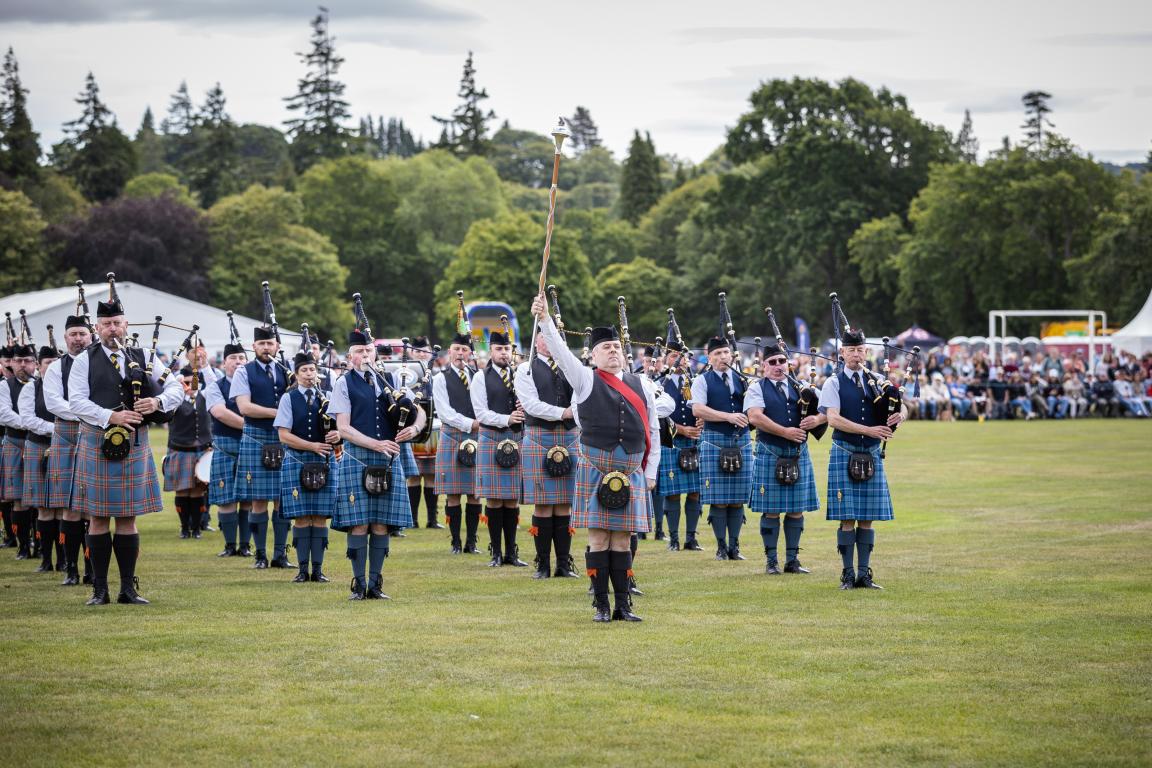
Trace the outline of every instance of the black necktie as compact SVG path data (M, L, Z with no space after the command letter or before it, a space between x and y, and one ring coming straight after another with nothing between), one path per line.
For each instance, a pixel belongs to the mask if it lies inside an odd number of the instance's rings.
M307 389L305 392L307 408L310 410L312 405L313 399L313 393L311 389Z
M784 382L779 380L776 384L777 390L780 396L786 401L788 400L788 396L785 389Z
M859 372L853 372L853 379L854 385L858 388L862 388Z
M122 378L122 374L119 363L119 354L114 351L110 353L110 360L116 371Z
M469 386L469 381L468 377L466 373L463 369L458 369L457 372L461 380L467 389Z

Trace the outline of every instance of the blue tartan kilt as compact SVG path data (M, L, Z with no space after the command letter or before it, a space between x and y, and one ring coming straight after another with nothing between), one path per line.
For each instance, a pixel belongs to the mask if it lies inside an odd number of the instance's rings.
M128 440L132 446L128 457L119 461L106 460L101 451L104 429L84 423L81 428L75 473L76 484L73 500L73 510L94 517L131 517L162 511L160 486L149 442L149 428L140 425Z
M405 478L416 477L420 475L420 471L416 461L411 442L399 443L401 450L399 458L402 463L402 472Z
M736 505L745 505L748 501L752 487L753 455L750 436L746 429L743 433L730 436L705 428L700 447L701 483L701 504ZM731 448L741 448L742 464L740 472L729 474L721 471L719 465L720 449Z
M366 466L377 467L388 466L390 460L386 455L346 442L338 473L338 494L331 525L335 530L346 531L357 525L378 524L400 527L410 527L412 523L412 513L399 457L391 461L390 488L385 494L372 495L365 491L363 483L363 471Z
M13 438L6 435L3 440L2 448L0 448L0 500L9 501L17 501L21 499L23 472L23 463L22 459L24 442L23 438Z
M210 468L210 480L208 490L208 504L222 506L236 503L236 470L241 440L226 436L213 436L213 453Z
M806 444L799 445L798 449L785 449L758 441L755 456L750 507L754 513L792 513L810 511L820 509L811 458ZM775 474L777 456L799 456L799 479L792 485L783 485L776 481Z
M48 509L48 487L45 469L45 458L50 452L50 443L41 443L28 439L25 443L23 454L23 469L21 503L27 507L32 507Z
M47 507L54 509L69 509L72 504L75 467L80 429L79 422L56 418L52 440L47 473L48 492Z
M262 449L265 444L279 444L278 434L275 429L265 429L246 423L244 427L237 464L235 483L237 500L268 500L275 501L280 498L279 471L265 468L262 461Z
M527 425L521 448L521 471L523 495L522 503L536 505L572 505L579 462L579 429L566 430L562 428L551 430ZM563 445L568 449L573 466L572 471L564 477L551 477L544 468L548 450L557 445Z
M675 436L673 447L661 447L659 472L656 493L661 496L673 496L700 492L702 485L702 469L694 472L684 472L679 465L679 452L681 448L698 447L700 441L682 436Z
M575 501L571 517L571 526L575 528L596 528L612 531L645 532L651 530L649 493L644 472L642 468L643 453L627 454L621 449L611 452L580 444L581 454L576 473ZM610 471L619 471L628 475L631 488L629 504L620 510L608 510L600 504L597 493L602 477Z
M280 474L281 500L278 509L286 519L308 516L332 517L337 500L339 484L339 464L332 455L323 458L312 452L305 452L285 447L285 455ZM326 463L329 471L328 481L324 487L317 491L310 491L303 488L300 483L300 472L304 463Z
M879 445L869 451L873 457L875 468L873 478L864 482L855 482L850 479L848 472L850 454L855 449L850 445L834 439L830 452L828 472L827 521L857 520L884 521L894 519L894 514Z
M461 442L472 437L471 433L465 433L448 426L442 426L440 433L440 439L436 454L435 487L439 495L476 495L475 478L476 467L464 467L456 461L457 450Z
M519 503L521 496L521 468L523 457L516 466L506 469L497 465L495 460L497 444L506 439L510 439L520 444L523 433L516 433L509 429L497 430L481 428L479 440L479 450L476 463L477 479L476 495L488 500L514 500Z
M195 451L177 451L170 448L163 461L162 474L164 479L163 490L167 492L177 492L194 489L201 484L195 474L196 464L208 449L207 448Z

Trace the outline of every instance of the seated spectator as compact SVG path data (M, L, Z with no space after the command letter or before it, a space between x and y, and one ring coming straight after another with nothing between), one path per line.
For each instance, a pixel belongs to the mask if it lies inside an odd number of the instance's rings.
M1066 396L1057 370L1050 368L1047 371L1047 381L1041 390L1041 394L1045 401L1048 416L1061 420L1067 416L1070 406L1069 400Z
M995 419L1003 419L1012 417L1010 391L1007 382L1003 381L998 370L991 370L986 388L989 405L989 417Z
M1012 417L1030 420L1036 418L1026 384L1018 369L1011 374L1008 383L1009 400Z
M1045 382L1041 380L1038 370L1032 370L1031 373L1025 376L1025 385L1031 404L1032 410L1039 418L1049 418L1051 414L1048 408L1046 399L1043 393Z
M1115 389L1106 372L1100 372L1093 383L1090 390L1091 400L1090 411L1105 418L1109 418L1118 415L1119 409L1119 400L1116 395Z
M921 389L921 417L935 420L952 421L950 395L943 374L937 371L931 375L929 384Z
M946 379L952 413L954 418L960 420L968 419L972 413L974 405L967 382L958 379L954 374L949 374Z
M1129 378L1127 371L1119 367L1115 372L1116 379L1113 385L1115 393L1122 407L1124 412L1130 413L1139 418L1148 418L1148 412L1145 408L1142 398L1138 397Z
M1062 383L1064 394L1068 402L1069 407L1068 414L1071 419L1088 414L1088 408L1087 392L1082 379L1075 373L1070 371L1064 374Z

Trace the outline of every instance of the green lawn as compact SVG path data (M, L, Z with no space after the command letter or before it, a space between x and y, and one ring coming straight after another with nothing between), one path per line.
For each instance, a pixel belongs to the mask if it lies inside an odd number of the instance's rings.
M1089 420L1076 422L908 424L889 445L887 469L895 490L896 522L880 525L873 565L884 591L839 592L834 525L813 515L803 541L808 576L764 577L756 518L746 527L744 563L715 562L710 551L669 553L655 541L642 542L635 570L646 595L636 600L643 624L593 625L584 579L532 581L528 569L487 569L482 556L449 556L447 532L420 530L395 543L384 573L391 602L348 603L343 535L333 534L328 585L288 583L292 572L249 570L250 560L218 559L219 533L199 542L178 540L172 511L142 520L141 590L152 606L85 608L86 590L58 587L59 577L38 575L6 549L0 557L0 765L534 765L1150 765L1152 753L1152 423ZM823 479L828 448L815 446L817 477ZM521 527L522 552L531 551L525 514Z

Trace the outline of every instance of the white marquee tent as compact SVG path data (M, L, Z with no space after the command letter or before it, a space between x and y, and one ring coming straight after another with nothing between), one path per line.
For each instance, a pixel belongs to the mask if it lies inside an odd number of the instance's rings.
M155 316L162 316L165 323L187 329L199 324L199 335L210 355L216 356L230 339L226 311L140 284L128 282L117 282L117 292L125 308L131 332L139 332L141 347L150 348ZM75 285L11 295L0 299L0 313L10 313L14 325L19 332L19 310L25 310L31 331L38 347L47 343L47 324L54 325L58 347L63 347L63 329L66 316L75 313L77 294ZM160 331L158 351L170 354L178 350L188 332L162 327ZM254 327L261 325L260 321L234 314L236 326L245 346L251 345ZM97 301L107 298L107 284L93 284L86 287L89 308L94 321ZM286 346L294 350L295 346L284 333Z
M1115 349L1129 352L1139 357L1152 351L1152 294L1150 294L1143 307L1131 322L1111 335L1110 340L1112 345Z

